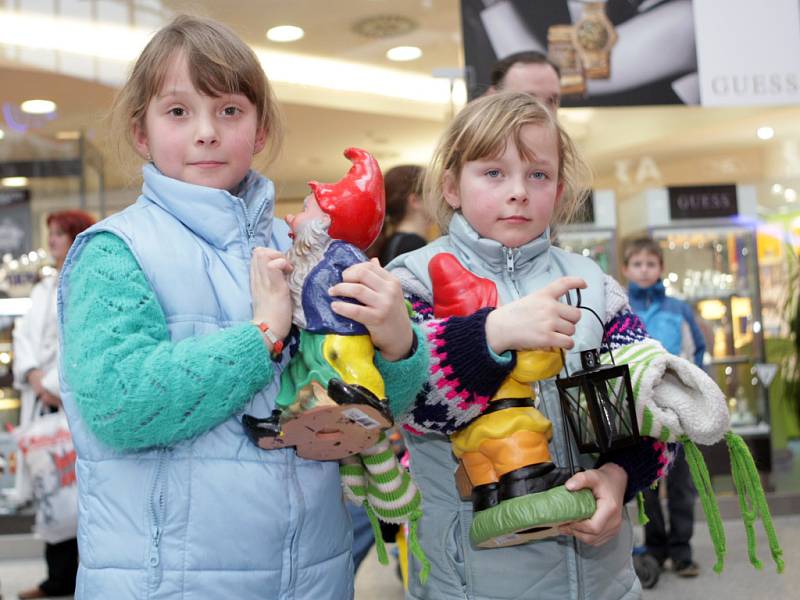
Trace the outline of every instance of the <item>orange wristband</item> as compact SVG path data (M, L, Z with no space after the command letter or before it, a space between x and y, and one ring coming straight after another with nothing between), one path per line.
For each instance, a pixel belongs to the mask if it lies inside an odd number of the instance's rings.
M283 340L278 339L265 322L253 322L270 343L272 346L271 356L275 357L279 356L282 352L284 348L284 344Z

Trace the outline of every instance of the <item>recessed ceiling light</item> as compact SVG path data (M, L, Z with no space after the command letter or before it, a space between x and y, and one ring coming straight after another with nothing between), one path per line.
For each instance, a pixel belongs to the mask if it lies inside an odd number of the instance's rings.
M266 37L270 40L276 42L291 42L303 38L304 34L304 30L300 27L289 25L283 25L270 28L267 32Z
M27 177L5 177L0 180L0 184L6 187L23 187L27 186L29 181Z
M56 108L56 104L50 100L38 99L32 99L22 102L20 105L21 110L26 113L33 114L47 114L55 112Z
M408 61L417 59L421 57L423 53L419 47L411 46L398 46L388 50L386 53L386 57L390 60L395 61Z
M67 130L63 131L56 132L56 139L64 141L71 140L76 140L80 139L80 132L75 130Z
M790 188L786 188L784 191L784 197L786 201L791 203L796 201L797 199L797 193L794 189Z
M758 128L757 133L758 138L763 140L767 140L771 139L774 135L774 131L772 127L767 126L763 126Z
M784 188L783 187L780 183L774 183L771 188L771 192L774 194L780 194L782 193Z

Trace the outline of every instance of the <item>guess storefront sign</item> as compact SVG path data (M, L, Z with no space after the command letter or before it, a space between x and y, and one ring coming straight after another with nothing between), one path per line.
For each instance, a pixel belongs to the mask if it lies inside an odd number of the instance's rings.
M671 220L727 217L738 215L737 191L735 185L717 185L715 186L700 186L668 187L670 215Z

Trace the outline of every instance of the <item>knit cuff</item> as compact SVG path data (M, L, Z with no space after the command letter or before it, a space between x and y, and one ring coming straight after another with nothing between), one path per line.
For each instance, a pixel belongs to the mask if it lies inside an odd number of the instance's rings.
M375 355L375 363L383 378L390 409L393 415L401 415L406 412L427 379L428 367L428 351L423 339L423 333L416 324L412 324L414 335L413 353L408 357L397 361L388 361L377 351Z
M510 353L509 359L499 362L491 352L486 342L485 321L491 309L486 308L466 317L452 317L424 322L424 328L430 353L430 378L419 398L403 421L415 432L434 432L448 434L455 432L482 414L489 402L516 364L516 353Z
M648 337L644 324L638 316L628 310L622 310L614 315L612 319L607 322L604 329L603 347L613 350L633 343L645 341Z
M443 343L437 345L437 358L442 369L448 371L445 376L454 375L448 378L457 390L464 390L474 394L491 398L516 365L516 353L509 352L499 356L490 349L486 337L486 319L493 308L484 308L466 317L451 317L440 322L443 326L437 332L438 340Z
M603 454L597 462L594 468L598 468L604 464L613 463L621 467L628 475L627 487L625 491L624 502L631 500L638 492L647 488L666 475L675 459L678 444L662 442L652 438L642 437L637 445Z

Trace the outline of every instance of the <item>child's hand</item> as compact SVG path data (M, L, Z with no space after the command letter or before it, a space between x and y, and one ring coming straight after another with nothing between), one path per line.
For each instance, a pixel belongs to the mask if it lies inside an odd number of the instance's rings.
M571 491L587 488L591 490L596 500L596 510L593 516L589 519L560 526L559 530L562 534L571 535L583 542L594 546L598 546L606 543L616 536L620 528L622 520L623 500L628 478L626 472L620 467L613 463L606 463L599 468L577 473L564 484Z
M413 332L399 281L381 266L378 260L374 258L368 262L361 263L350 267L343 272L343 281L329 288L330 296L339 296L353 298L362 305L338 301L331 302L331 308L335 313L363 324L368 330L374 345L387 361L395 361L407 356L412 346Z
M253 321L266 323L278 339L284 339L291 329L293 308L289 289L286 278L292 269L284 254L274 249L263 247L257 247L253 253L251 262L250 281L253 306Z
M558 300L570 290L587 287L586 281L578 277L561 277L540 290L508 304L501 306L489 313L486 322L487 343L495 353L500 354L509 349L526 350L557 348L571 349L574 344L571 336L575 334L575 326L581 317L581 310L575 306L571 306Z

